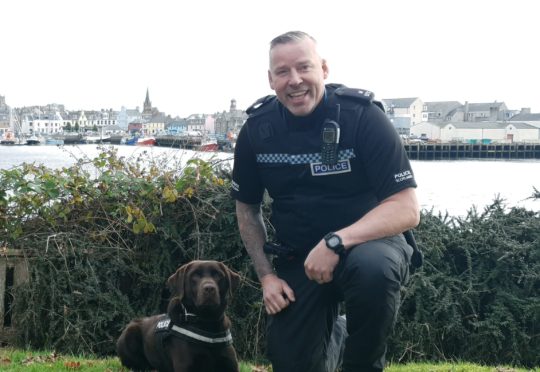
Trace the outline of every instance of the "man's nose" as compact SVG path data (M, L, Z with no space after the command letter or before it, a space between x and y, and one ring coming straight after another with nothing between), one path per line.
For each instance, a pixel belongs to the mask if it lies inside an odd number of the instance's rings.
M298 85L302 82L302 78L300 74L294 69L292 69L290 73L290 77L289 82L290 85Z

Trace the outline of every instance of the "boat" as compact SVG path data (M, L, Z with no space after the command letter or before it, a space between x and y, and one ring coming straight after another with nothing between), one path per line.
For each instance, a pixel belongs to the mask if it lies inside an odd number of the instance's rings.
M123 144L128 145L135 145L137 142L139 138L140 137L134 136L133 137L127 138L124 139Z
M48 137L45 140L45 144L48 145L64 145L64 139L60 138Z
M156 139L153 137L139 137L136 142L135 144L138 146L154 146L156 143Z
M218 143L216 139L208 139L210 140L203 141L199 147L198 146L198 151L207 152L214 152L219 150L219 146Z
M69 133L65 134L52 136L58 139L62 139L65 145L72 144L70 145L77 144L83 144L84 142L84 138L82 134L76 133Z
M125 144L126 140L126 136L123 134L111 134L109 138L109 143L113 144L117 144L117 145L121 144Z
M3 145L14 145L15 143L15 137L12 131L9 130L5 132L3 137L0 141L0 144Z
M110 136L94 135L87 135L89 136L85 136L84 139L85 143L90 144L107 142L110 140Z
M31 136L26 139L26 144L29 145L37 145L41 144L41 139L38 137L34 135Z

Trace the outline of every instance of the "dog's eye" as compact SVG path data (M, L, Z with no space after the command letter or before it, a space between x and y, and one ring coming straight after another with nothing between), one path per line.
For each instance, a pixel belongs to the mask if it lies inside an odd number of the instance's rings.
M223 273L222 273L218 271L212 271L212 273L211 274L214 279L219 280L223 278L224 277Z

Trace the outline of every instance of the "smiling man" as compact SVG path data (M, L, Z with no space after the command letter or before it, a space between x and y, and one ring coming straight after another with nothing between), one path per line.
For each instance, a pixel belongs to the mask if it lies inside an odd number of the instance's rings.
M419 224L419 209L414 189L416 185L411 167L398 135L384 113L374 101L372 92L333 84L324 85L329 72L327 63L318 53L316 40L305 32L293 31L276 37L270 44L268 80L276 95L262 98L247 110L249 117L240 133L236 144L231 196L235 199L240 233L262 286L264 306L268 314L267 353L275 372L334 372L341 364L344 372L380 371L384 369L387 338L393 327L400 301L400 287L407 281L409 264L419 256L412 240L402 234ZM268 243L261 207L265 189L272 200L272 225L275 230L275 242ZM346 316L339 316L339 303L344 303ZM271 262L265 253L274 255Z
M324 81L328 75L328 68L325 60L319 57L316 48L316 44L314 40L310 38L304 38L295 43L282 43L275 41L273 46L270 51L270 67L268 73L268 77L271 87L275 92L279 101L294 115L299 116L305 116L311 114L319 103L324 95L325 91Z

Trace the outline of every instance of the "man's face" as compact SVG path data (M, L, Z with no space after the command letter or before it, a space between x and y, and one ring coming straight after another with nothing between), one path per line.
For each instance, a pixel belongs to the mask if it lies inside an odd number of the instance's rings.
M275 92L280 102L295 116L305 116L311 114L322 98L325 90L324 81L328 75L328 68L325 61L318 56L315 43L311 39L307 38L297 42L276 45L270 52L270 67L268 74L270 86Z

